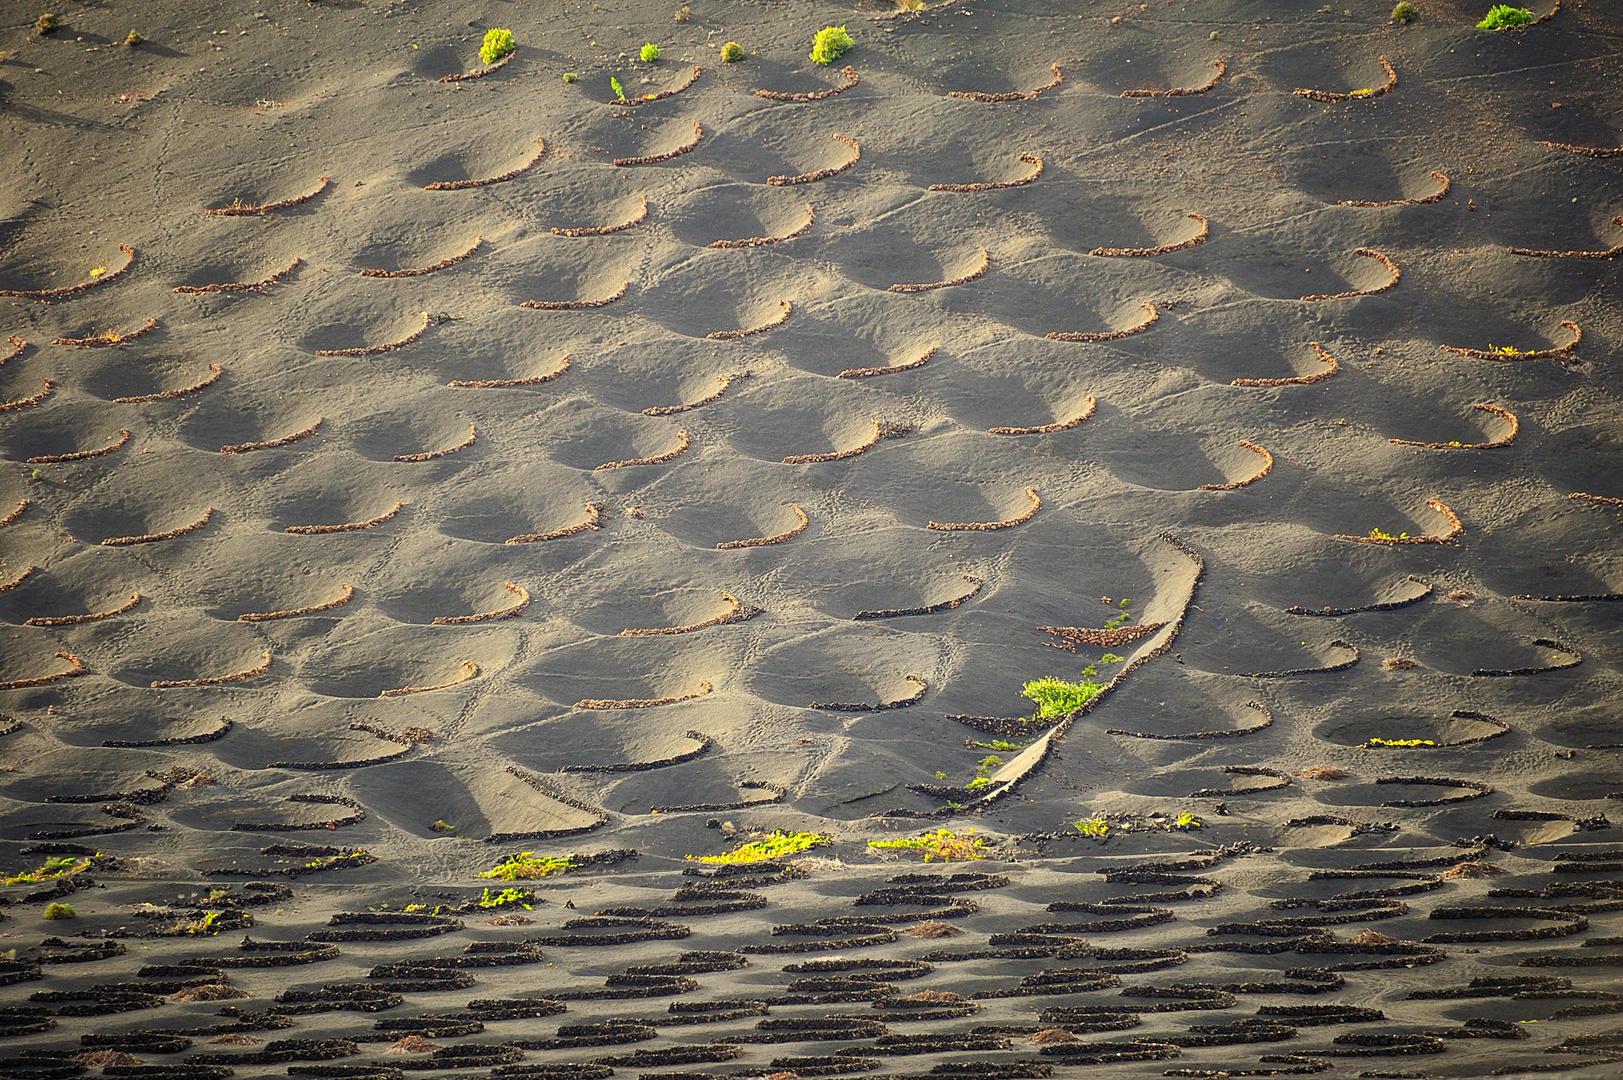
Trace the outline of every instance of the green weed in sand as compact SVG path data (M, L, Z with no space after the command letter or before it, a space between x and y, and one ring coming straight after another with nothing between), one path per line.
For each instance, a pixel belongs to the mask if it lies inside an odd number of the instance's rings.
M836 27L831 26L818 31L814 37L813 47L809 57L814 62L821 65L830 64L852 48L855 43L843 26Z
M1197 829L1204 827L1204 823L1191 813L1186 811L1179 814L1170 827L1175 830L1186 831Z
M661 53L659 47L652 43L647 43L641 49L639 55L641 60L647 63L652 63L659 60Z
M21 873L17 875L4 878L4 885L8 887L19 884L35 883L44 880L63 876L81 871L90 865L91 859L69 855L47 859L38 869Z
M566 83L572 84L576 82L578 77L576 73L572 72L567 72L562 75L562 81Z
M1103 690L1103 684L1085 681L1072 683L1051 677L1046 677L1023 684L1021 694L1038 705L1035 719L1042 719L1067 714L1081 707Z
M514 905L521 906L527 910L532 910L533 893L529 890L508 888L493 894L489 888L485 888L477 906L482 909L495 909Z
M967 829L962 836L944 828L934 833L927 833L920 837L914 838L868 842L869 848L921 851L925 861L960 861L986 859L984 840L970 836L974 829Z
M1419 739L1400 739L1390 740L1372 736L1367 745L1380 747L1403 748L1435 747L1437 745L1433 740Z
M622 86L616 77L611 76L610 83L612 89L620 102L625 102L626 98Z
M1500 30L1531 24L1535 19L1528 9L1502 4L1497 4L1492 6L1483 20L1476 25L1477 29Z
M489 870L478 874L480 878L508 881L540 878L570 869L573 865L573 857L538 857L532 852L521 852L498 863Z
M133 29L131 29L126 37L123 44L128 47L137 47L144 43L146 39L140 33Z
M487 31L482 43L479 54L481 62L486 65L492 64L513 52L516 47L514 36L508 29L492 29Z
M722 46L719 52L719 59L724 63L735 63L743 60L745 55L744 50L737 42L729 41Z
M1396 4L1392 10L1390 19L1392 23L1406 24L1414 21L1417 16L1416 10L1413 4L1406 2L1401 2Z
M1084 836L1097 839L1104 839L1109 833L1109 824L1103 817L1096 817L1080 820L1073 823L1080 833Z
M726 865L761 862L799 853L815 847L824 846L832 842L832 838L826 834L814 833L784 832L780 830L763 839L746 843L726 853L712 856L687 856L688 859L704 863Z
M72 919L77 918L77 911L68 903L54 902L47 905L42 915L46 919L53 920Z
M1386 533L1378 528L1372 528L1367 536L1371 539L1388 541L1402 539L1407 539L1409 535L1407 532L1403 532L1396 536Z

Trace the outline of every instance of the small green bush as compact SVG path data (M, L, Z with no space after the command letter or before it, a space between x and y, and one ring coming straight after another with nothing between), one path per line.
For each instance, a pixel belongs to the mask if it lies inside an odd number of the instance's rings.
M832 843L832 838L825 834L813 833L785 833L780 830L765 839L746 843L724 854L712 856L686 856L692 860L705 863L727 865L760 862L798 853Z
M509 30L492 28L486 32L479 54L482 63L489 66L514 51L516 47L515 38Z
M564 83L572 84L577 81L577 74L573 72L563 73L562 79Z
M821 65L830 64L852 48L855 43L843 26L836 27L831 26L818 31L814 37L813 47L809 57L814 62Z
M1406 2L1401 2L1396 4L1391 13L1391 21L1395 23L1406 24L1415 20L1417 13L1413 4Z
M1205 824L1191 813L1187 812L1180 812L1170 828L1176 830L1185 831L1203 828Z
M533 852L522 852L517 855L509 857L478 876L482 878L507 881L541 878L553 873L566 871L573 866L573 859L569 857L536 857Z
M889 849L912 850L923 852L926 863L934 860L951 861L977 860L986 858L983 849L987 846L983 840L971 836L973 828L967 829L962 836L944 828L935 833L927 833L920 837L915 838L879 841L870 841L868 847L876 849Z
M123 43L129 47L137 47L144 43L146 39L140 33L131 28Z
M639 55L642 61L648 63L652 63L659 60L661 54L658 46L651 43L646 43L641 49Z
M616 77L611 76L610 82L611 86L619 101L624 102L626 99L622 86Z
M1107 836L1109 829L1108 821L1101 817L1095 817L1090 819L1078 820L1073 824L1083 836L1099 839L1103 839Z
M493 894L488 887L483 890L482 898L476 903L480 909L495 909L515 904L529 910L534 910L530 902L535 897L530 890L508 888Z
M433 832L440 833L447 833L455 831L455 827L442 819L437 819L431 827Z
M1048 677L1026 683L1022 688L1021 695L1038 704L1035 720L1069 713L1085 704L1104 688L1101 684L1089 682L1070 683L1053 677Z
M77 912L70 904L59 902L54 902L47 905L42 915L46 919L53 920L72 919L77 918Z
M744 50L736 41L729 41L722 46L719 52L719 59L724 63L735 63L743 60L745 55Z
M1535 20L1528 8L1518 8L1503 4L1497 4L1492 6L1484 19L1476 25L1477 29L1500 30L1529 24Z
M43 14L36 20L35 27L38 34L42 36L50 35L60 28L60 22L55 14Z

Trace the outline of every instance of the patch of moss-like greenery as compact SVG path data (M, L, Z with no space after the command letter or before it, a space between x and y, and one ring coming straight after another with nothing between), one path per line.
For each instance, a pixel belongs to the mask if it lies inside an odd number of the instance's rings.
M1529 24L1535 20L1529 9L1502 4L1497 4L1492 6L1483 20L1476 25L1477 29L1499 30L1512 28Z
M1069 682L1053 677L1046 677L1023 684L1021 695L1036 703L1037 710L1034 720L1066 715L1083 706L1103 689L1103 684L1086 681Z
M686 856L692 860L708 864L731 865L768 861L830 844L833 838L825 834L793 832L786 833L780 830L765 838L749 842L723 854L711 856Z
M743 48L737 42L729 41L722 46L719 51L719 59L724 63L735 63L743 60L745 55Z
M973 829L968 829L961 835L943 828L934 833L927 833L920 837L892 840L870 841L868 846L875 849L908 850L922 852L926 861L962 861L985 859L985 840L971 836Z
M538 857L532 852L521 852L498 863L489 870L478 874L482 878L505 881L536 879L568 870L573 866L573 857Z
M855 43L844 26L831 26L818 31L814 37L813 46L809 58L817 64L828 65L851 49Z

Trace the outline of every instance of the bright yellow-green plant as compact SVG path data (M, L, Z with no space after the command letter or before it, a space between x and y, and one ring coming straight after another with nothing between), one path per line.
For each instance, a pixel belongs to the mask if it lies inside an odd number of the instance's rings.
M4 878L4 885L8 886L38 882L50 878L60 877L83 870L90 865L91 859L69 855L47 859L38 869L21 873L17 875Z
M727 865L760 862L795 854L832 843L832 838L825 834L792 832L786 833L780 830L763 839L746 843L723 854L711 856L687 856L688 859L704 863Z
M1180 812L1170 828L1182 831L1197 829L1204 827L1204 823L1191 813L1186 811Z
M836 27L831 26L818 31L814 37L813 47L809 57L814 62L821 65L830 64L852 48L855 43L843 26Z
M1092 818L1079 820L1073 823L1080 833L1084 836L1097 839L1105 839L1109 830L1109 823L1102 817L1096 816Z
M734 63L744 60L745 52L737 42L729 41L722 46L719 51L719 59L724 63Z
M920 837L894 840L870 841L868 846L877 849L894 849L919 851L923 853L925 861L963 861L984 859L986 845L983 840L971 836L973 828L968 829L961 836L943 827L935 833L927 833Z
M570 869L573 865L573 857L536 857L533 852L521 852L498 863L489 870L478 874L481 878L510 881L540 878Z
M1412 3L1404 2L1399 2L1394 7L1391 13L1391 23L1406 24L1416 20L1416 9Z
M649 63L655 62L659 59L661 54L658 46L652 43L647 43L641 49L639 54L642 61Z
M619 101L625 102L626 100L623 88L616 77L611 76L610 82L611 88L615 93Z
M1367 744L1371 746L1402 748L1434 747L1438 745L1433 740L1421 739L1398 739L1392 740L1376 737L1372 737Z
M1406 539L1409 535L1407 532L1403 532L1396 536L1386 533L1378 528L1372 528L1368 535L1370 539L1384 540Z
M1535 20L1529 9L1502 4L1495 4L1490 9L1484 19L1475 26L1479 29L1500 30L1529 24Z
M54 902L47 905L42 915L46 919L52 920L73 919L78 917L75 909L68 903Z
M1067 714L1087 703L1103 689L1102 684L1085 681L1073 683L1051 677L1047 677L1023 684L1021 694L1038 705L1035 720Z
M483 890L482 898L477 902L477 906L484 909L494 909L510 904L516 903L528 910L533 910L530 902L533 898L533 893L529 890L510 888L504 889L494 895L488 887Z
M487 31L482 43L479 54L482 63L486 65L493 64L514 51L516 47L515 38L508 29L492 29Z

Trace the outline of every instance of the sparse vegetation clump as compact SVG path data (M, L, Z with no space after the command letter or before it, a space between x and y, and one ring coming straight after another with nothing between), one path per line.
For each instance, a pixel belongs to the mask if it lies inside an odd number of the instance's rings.
M48 36L60 28L58 17L49 12L38 17L35 24L36 32L41 36Z
M578 77L576 73L572 72L567 72L562 75L563 82L571 84L576 82Z
M944 828L934 833L927 833L920 837L894 840L870 841L869 848L921 851L925 861L962 861L983 859L987 857L984 850L987 846L984 840L971 836L973 829L968 829L961 835Z
M1037 704L1036 720L1067 714L1083 706L1103 689L1103 684L1087 681L1069 682L1053 677L1046 677L1023 684L1021 695ZM1090 673L1085 668L1084 674Z
M611 75L610 82L611 88L620 102L625 102L626 99L623 88L617 78Z
M736 41L729 41L722 46L719 52L719 59L724 63L735 63L743 60L745 55L743 48Z
M140 33L131 28L124 41L124 45L128 47L137 47L144 43L146 39Z
M809 58L817 64L828 65L846 53L855 43L843 26L836 27L830 26L818 31L814 37L813 46Z
M505 881L536 879L567 870L573 866L573 860L570 856L556 857L538 857L532 852L521 852L498 863L489 870L477 875L482 878Z
M1409 748L1434 747L1438 744L1434 741L1427 739L1386 739L1378 737L1373 737L1367 742L1371 747Z
M455 827L442 819L437 819L431 826L432 831L439 833L449 833L455 831Z
M652 63L659 60L661 52L658 46L652 43L646 43L641 49L639 53L640 59L646 63Z
M70 904L59 902L54 902L47 905L44 910L43 917L49 920L60 920L77 918L77 912Z
M535 898L530 890L508 888L494 894L487 887L476 904L481 909L497 909L516 905L528 910L533 910L531 901Z
M1205 823L1188 811L1179 813L1169 828L1179 831L1190 831L1203 828Z
M49 858L36 870L24 872L3 878L5 886L34 883L78 872L89 866L91 861L89 858L69 855Z
M687 856L687 858L704 863L724 865L743 864L766 861L801 852L832 843L832 838L825 834L792 832L786 833L780 830L764 838L743 844L726 853L712 856Z
M481 62L486 65L493 64L514 51L516 47L514 36L509 30L493 28L487 31L483 40L479 54Z
M1384 532L1377 527L1371 529L1368 535L1369 539L1389 541L1401 539L1406 539L1410 536L1406 531L1394 536Z
M1096 816L1091 818L1079 820L1073 823L1079 832L1086 837L1103 840L1107 837L1110 827L1106 819L1100 816Z
M1498 30L1507 29L1529 24L1534 21L1534 17L1528 9L1504 4L1495 4L1490 9L1484 19L1475 26L1479 29Z
M1400 2L1395 5L1391 13L1391 22L1401 24L1407 24L1415 20L1417 13L1413 4L1406 2Z

